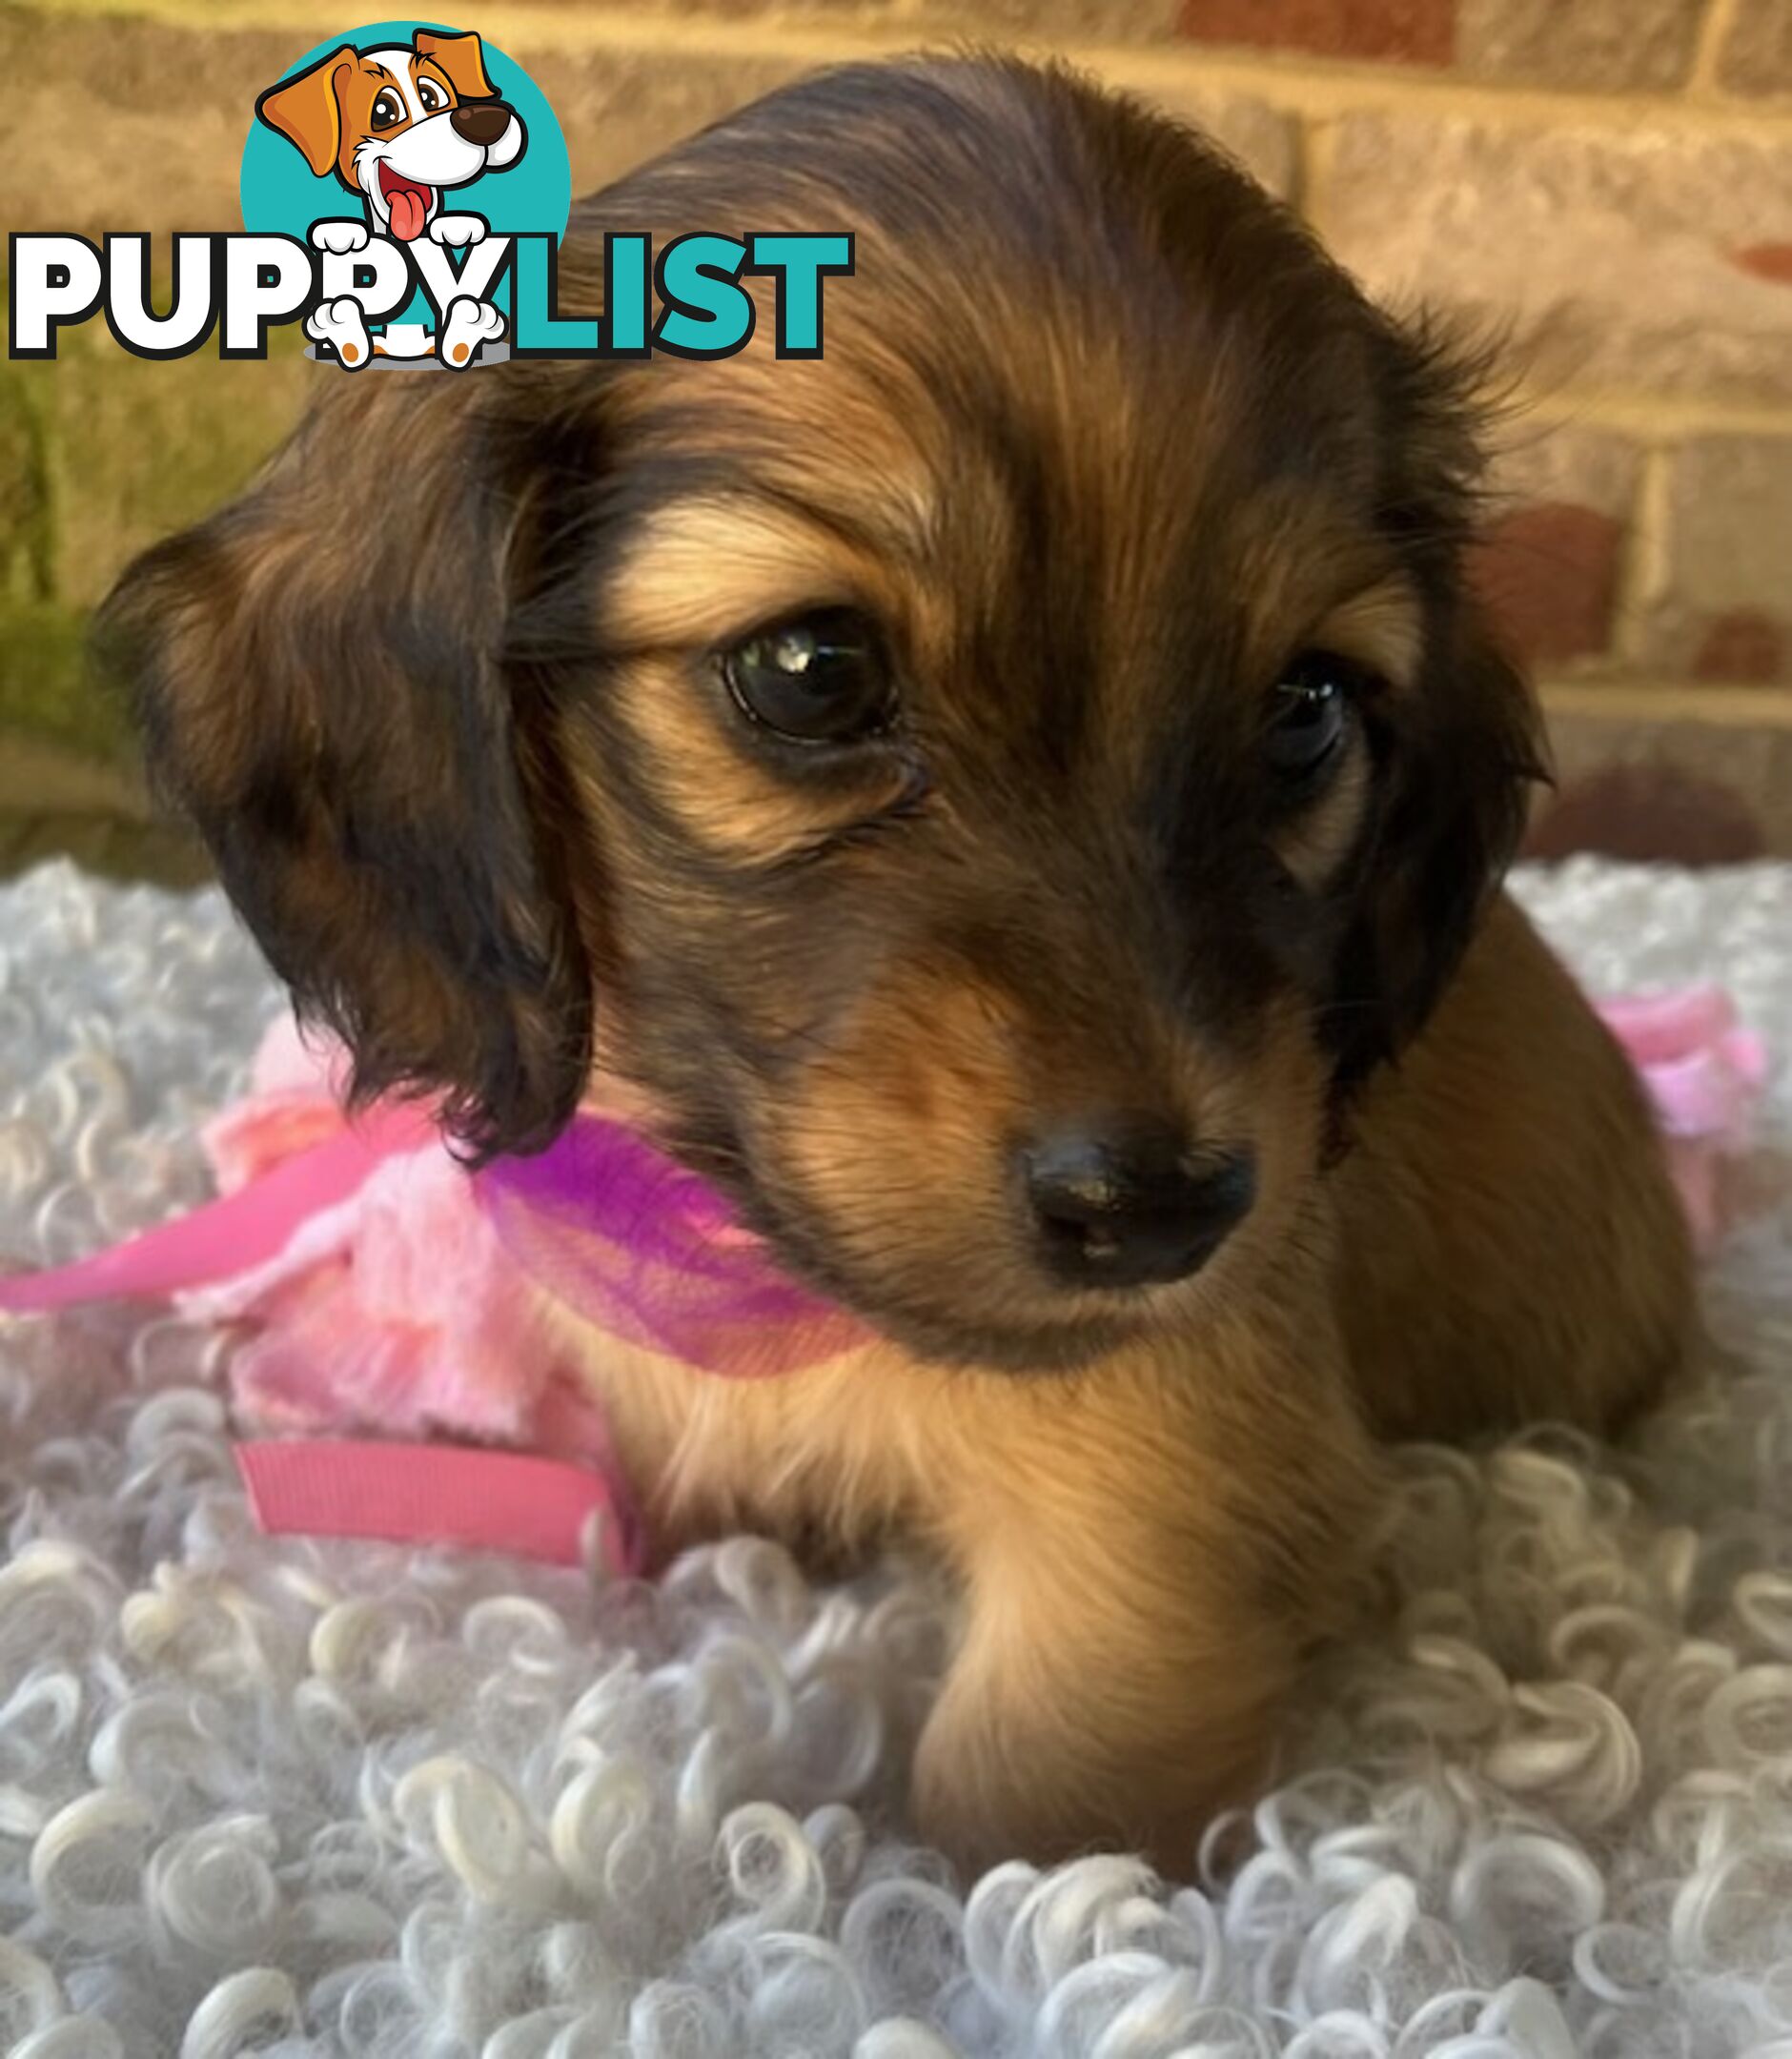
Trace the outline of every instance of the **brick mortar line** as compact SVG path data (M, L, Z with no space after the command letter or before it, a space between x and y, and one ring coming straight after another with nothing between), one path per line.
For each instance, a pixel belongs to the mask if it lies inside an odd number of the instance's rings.
M1633 677L1602 682L1543 680L1537 688L1546 713L1577 717L1698 724L1716 727L1761 727L1792 729L1792 685L1660 681Z
M1585 428L1619 433L1649 447L1670 450L1684 442L1709 437L1775 440L1792 438L1792 410L1779 404L1732 402L1641 390L1624 392L1567 387L1547 391L1529 391L1520 386L1502 415L1516 424L1534 422L1550 429Z
M1711 0L1701 23L1693 64L1685 89L1690 96L1718 95L1721 91L1719 82L1719 67L1723 48L1741 11L1741 0Z
M1327 119L1303 116L1294 119L1290 189L1285 197L1287 204L1316 231L1315 198L1328 178L1335 133L1334 124Z
M1624 529L1614 589L1610 631L1611 656L1619 666L1634 659L1645 637L1650 610L1671 585L1673 560L1672 523L1670 519L1672 459L1663 448L1649 448L1643 454L1629 520Z
M1781 143L1792 141L1792 106L1755 105L1734 98L1707 101L1661 92L1598 94L1557 90L1531 83L1501 85L1445 71L1436 73L1348 64L1313 56L1261 54L1183 42L1063 48L1064 54L1118 83L1149 87L1154 75L1186 72L1185 86L1213 85L1264 101L1283 112L1321 117L1366 112L1421 113L1435 119L1457 118L1494 126L1558 130L1575 124L1619 134L1683 134ZM1024 40L1019 47L1039 50L1060 47Z
M1007 39L992 34L985 40L1035 54L1057 53L1120 83L1141 88L1218 89L1257 98L1290 114L1320 116L1393 110L1534 127L1578 123L1620 133L1684 133L1779 142L1792 141L1792 107L1658 92L1600 94L1341 62L1304 53L1271 54L1176 40L1128 45L1069 43L1028 34ZM511 49L546 47L570 55L601 51L822 62L959 47L967 39L943 28L917 34L911 27L810 28L775 15L743 22L727 18L618 13L497 0L480 13L483 32ZM193 28L287 30L315 41L314 26L294 22L295 0L60 0L48 18L126 17ZM0 11L44 14L44 9L10 8Z

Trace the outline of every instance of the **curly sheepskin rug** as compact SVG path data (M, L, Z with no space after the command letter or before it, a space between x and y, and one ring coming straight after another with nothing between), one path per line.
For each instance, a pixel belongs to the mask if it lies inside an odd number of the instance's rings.
M1544 1427L1489 1454L1406 1453L1388 1617L1314 1673L1274 1791L1168 1883L1124 1854L966 1881L903 1838L903 1764L950 1632L939 1595L899 1568L842 1588L812 1587L782 1550L746 1539L693 1555L652 1589L479 1559L258 1538L234 1477L219 1397L221 1337L143 1308L0 1323L0 2044L17 2059L414 2057L417 2059L912 2059L1033 2054L1077 2059L1792 2059L1792 870L1761 866L1695 877L1580 863L1520 884L1550 934L1598 990L1721 979L1779 1061L1748 1217L1708 1271L1710 1376L1617 1453ZM0 891L0 1264L62 1260L203 1197L198 1120L234 1091L276 995L217 899L106 887L53 866Z

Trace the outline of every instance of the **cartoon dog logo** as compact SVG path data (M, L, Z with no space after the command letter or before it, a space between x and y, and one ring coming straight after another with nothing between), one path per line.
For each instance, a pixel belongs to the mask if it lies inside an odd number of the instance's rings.
M523 123L490 84L479 34L417 30L411 44L357 50L347 45L259 95L256 116L294 144L317 178L332 174L364 204L365 218L316 221L310 235L316 247L341 255L365 248L373 234L405 244L424 236L438 244L465 248L484 239L489 224L478 214L442 211L442 196L518 162L527 143ZM438 338L419 325L397 325L371 340L359 304L346 296L324 304L306 319L306 334L334 351L345 366L357 369L375 357L436 357L458 369L475 360L480 344L501 338L506 325L499 308L468 295L453 300Z

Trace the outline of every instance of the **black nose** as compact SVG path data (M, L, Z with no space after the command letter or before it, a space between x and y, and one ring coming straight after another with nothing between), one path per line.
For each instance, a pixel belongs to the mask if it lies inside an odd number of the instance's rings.
M509 125L512 111L502 102L484 102L457 106L450 113L451 125L458 135L473 144L488 148L498 142Z
M1249 1212L1254 1195L1254 1167L1249 1152L1212 1153L1191 1151L1182 1135L1169 1125L1136 1118L1108 1117L1072 1122L1036 1137L1021 1153L1022 1171L1048 1267L1068 1284L1122 1288L1180 1279L1196 1271Z

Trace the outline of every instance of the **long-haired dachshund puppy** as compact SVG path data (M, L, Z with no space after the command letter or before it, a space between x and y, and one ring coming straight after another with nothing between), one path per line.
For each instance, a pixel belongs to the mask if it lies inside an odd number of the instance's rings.
M917 1753L919 1826L968 1860L1125 1840L1186 1867L1198 1825L1254 1778L1302 1651L1339 1621L1385 1515L1380 1439L1465 1434L1546 1414L1598 1429L1647 1400L1677 1359L1689 1307L1688 1254L1655 1135L1623 1058L1499 887L1538 761L1534 705L1464 585L1478 459L1466 381L1447 352L1376 311L1282 208L1195 135L1062 71L971 58L845 68L776 92L580 207L559 267L562 308L601 304L604 231L853 230L857 275L831 286L822 357L509 363L467 379L339 379L246 497L130 570L109 611L159 773L203 831L232 896L304 1009L347 1036L365 1090L429 1088L472 1154L539 1148L595 1095L718 1181L793 1273L865 1318L873 1342L786 1378L726 1382L594 1339L587 1360L660 1534L676 1542L742 1522L838 1546L899 1534L941 1555L964 1589L963 1639Z

